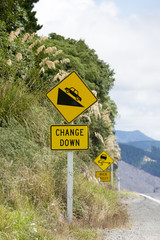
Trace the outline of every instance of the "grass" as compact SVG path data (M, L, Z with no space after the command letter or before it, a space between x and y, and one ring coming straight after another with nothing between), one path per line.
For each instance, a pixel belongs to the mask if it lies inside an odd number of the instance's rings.
M125 224L127 220L127 212L119 202L119 197L118 192L107 185L104 187L97 182L94 176L94 167L88 151L74 153L74 180L73 211L73 222L69 225L66 219L67 187L67 153L64 151L51 151L49 148L49 128L51 124L64 124L63 120L50 104L48 104L47 100L41 99L41 91L37 90L35 86L27 85L22 77L18 77L17 72L13 73L13 70L16 71L16 66L12 69L9 68L5 73L5 68L0 78L0 193L0 240L7 240L82 240L100 240L104 238L99 233L99 229L119 227ZM33 74L32 78L37 75Z
M127 220L127 213L118 202L118 193L114 190L110 190L106 187L99 185L94 177L92 163L89 167L81 158L88 157L87 152L82 152L74 155L74 178L73 225L68 225L66 220L67 164L67 157L66 152L56 151L50 151L48 144L49 133L46 134L47 127L35 124L41 135L36 142L37 135L34 132L34 127L29 128L31 120L37 119L37 124L40 119L46 116L46 124L51 121L50 114L47 117L47 112L42 113L43 108L32 110L35 115L26 120L27 124L18 123L14 118L7 127L0 127L0 189L1 193L0 200L0 239L39 239L54 240L71 239L75 240L84 239L93 240L100 239L98 232L99 229L109 228L122 226Z
M105 228L120 227L126 223L127 219L127 214L125 210L123 208L118 202L118 196L117 191L113 190L110 190L106 187L101 186L96 182L94 178L93 179L89 181L85 179L81 176L79 175L77 180L76 178L74 193L75 191L75 196L74 213L77 218L83 218L83 222L88 225L95 226L93 227Z
M23 114L28 110L30 110L31 103L32 104L33 104L37 102L38 95L36 93L33 95L26 86L25 82L23 81L15 81L14 77L9 80L8 80L4 78L0 78L0 117L1 123L0 121L1 126L5 121L5 123L7 122L8 124L9 119L12 118L21 119Z

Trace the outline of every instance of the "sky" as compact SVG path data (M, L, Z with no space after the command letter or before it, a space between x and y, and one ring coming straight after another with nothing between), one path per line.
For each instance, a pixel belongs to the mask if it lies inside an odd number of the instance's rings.
M95 50L99 58L110 65L110 69L114 69L115 75L115 84L109 94L112 100L116 103L118 110L118 116L116 119L115 129L118 130L130 131L139 130L156 140L160 140L160 0L39 0L34 9L37 13L38 23L43 25L42 29L38 31L38 35L47 37L49 33L56 33L68 38L73 38L77 40L83 39L90 48Z

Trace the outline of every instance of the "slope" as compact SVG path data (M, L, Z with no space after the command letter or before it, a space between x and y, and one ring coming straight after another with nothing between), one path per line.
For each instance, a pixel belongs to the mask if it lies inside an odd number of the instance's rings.
M124 189L137 192L145 193L160 192L160 178L152 175L131 165L123 161L120 161L118 165L118 169L120 180L121 185L121 189Z
M147 172L155 176L156 176L160 177L160 170L159 172L160 166L160 149L152 146L151 151L144 151L144 150L127 144L119 143L119 144L121 151L121 156L122 160L140 169L142 169Z
M135 142L138 141L152 141L153 139L147 136L140 131L139 130L131 131L126 131L116 130L115 136L116 136L118 142L121 143Z

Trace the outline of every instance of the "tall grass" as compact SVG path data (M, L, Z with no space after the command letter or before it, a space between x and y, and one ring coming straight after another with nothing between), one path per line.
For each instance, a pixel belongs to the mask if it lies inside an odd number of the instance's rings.
M54 75L53 81L58 81L65 72L55 70L56 64L60 69L60 63L55 60L56 56L62 52L50 47L45 49L41 43L40 39L35 40L31 43L23 42L24 46L15 37L9 42L14 51L9 52L5 60L1 60L4 68L0 67L0 193L0 239L5 240L35 240L39 239L48 240L81 240L94 240L98 239L97 229L100 228L119 226L126 221L127 217L126 211L119 205L116 191L111 191L106 187L100 186L94 177L92 165L88 166L91 161L88 151L74 154L74 172L73 223L69 225L66 219L67 185L67 159L66 152L56 151L49 150L49 128L51 124L64 122L60 116L55 111L45 100L41 101L41 94L47 81L51 81L49 76ZM16 48L23 51L15 54ZM52 54L52 59L49 59L47 54ZM15 60L16 55L19 59ZM56 51L54 54L50 52ZM11 60L7 57L11 56Z
M84 224L96 227L103 228L110 228L123 226L126 223L127 219L127 213L123 208L122 206L118 204L118 195L116 191L112 190L110 190L106 187L100 186L94 178L93 176L88 179L90 179L89 181L81 175L78 175L78 176L75 183L74 190L75 197L74 200L74 214L76 218L83 219Z
M74 178L73 211L73 225L69 227L66 220L67 179L67 159L66 152L51 152L47 144L43 145L35 142L26 131L26 126L14 120L7 128L0 128L0 189L1 193L0 198L0 205L2 208L0 215L3 216L0 221L0 233L1 239L25 239L41 239L80 239L80 236L85 239L92 240L98 239L97 228L108 228L120 226L126 222L127 215L123 208L118 203L118 196L116 191L111 191L106 187L99 185L93 175L91 169L93 166L88 167L81 158L81 154L74 154ZM85 153L83 152L83 158L85 158ZM38 110L33 113L40 112Z
M25 112L31 108L31 105L33 105L37 102L38 94L32 94L27 87L24 81L23 80L19 81L15 81L15 79L8 80L3 78L0 78L0 121L2 125L3 121L7 122L8 124L9 119L13 118L17 119L17 120L22 118L24 113Z

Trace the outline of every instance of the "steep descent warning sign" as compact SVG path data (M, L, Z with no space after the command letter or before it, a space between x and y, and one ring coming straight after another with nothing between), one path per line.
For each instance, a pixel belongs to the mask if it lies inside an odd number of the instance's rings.
M51 149L54 150L87 150L89 146L88 127L87 125L51 125L50 129L51 131L51 135L50 133L51 139Z
M65 78L51 89L47 94L47 96L54 106L68 123L72 122L75 119L84 112L90 107L98 100L89 88L81 78L75 71L73 71Z

